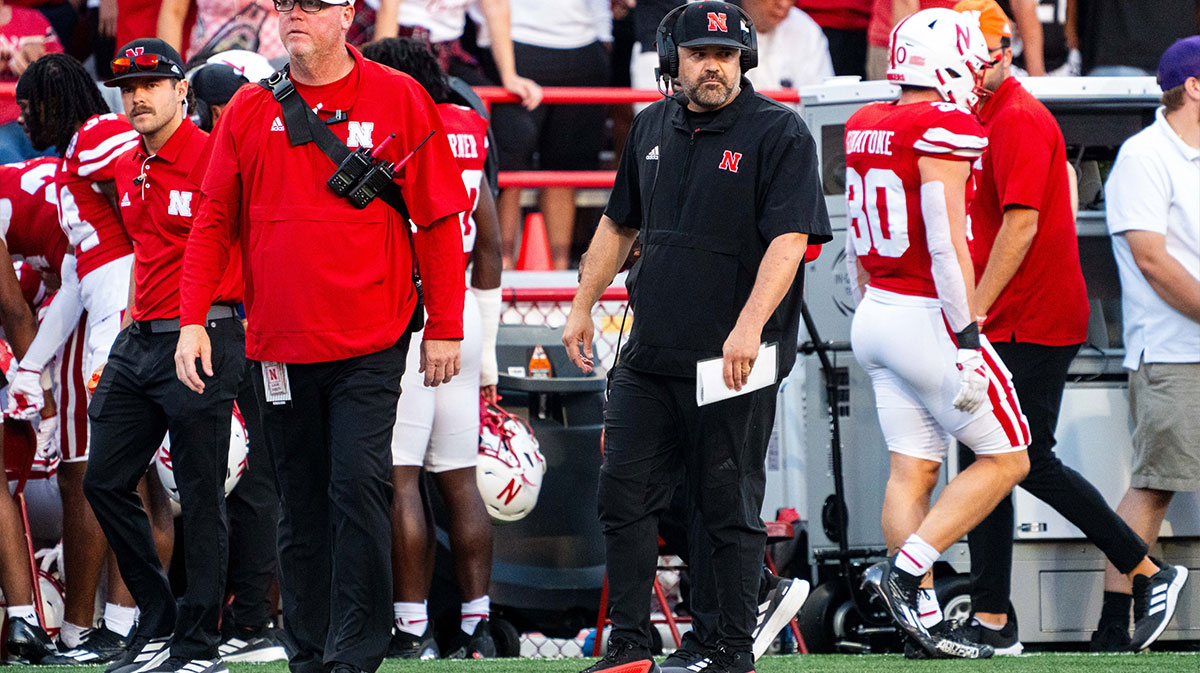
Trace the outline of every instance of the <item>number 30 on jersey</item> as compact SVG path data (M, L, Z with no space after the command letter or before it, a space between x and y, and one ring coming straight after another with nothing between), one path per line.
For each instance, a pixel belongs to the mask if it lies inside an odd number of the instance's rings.
M906 195L901 178L891 169L871 168L862 176L852 167L846 166L846 188L848 224L856 253L860 257L872 253L885 257L900 257L909 248L908 216Z

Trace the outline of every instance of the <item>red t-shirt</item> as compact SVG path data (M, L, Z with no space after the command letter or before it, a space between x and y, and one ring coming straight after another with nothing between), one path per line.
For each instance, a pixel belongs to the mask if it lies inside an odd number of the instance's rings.
M12 164L0 165L0 236L12 257L22 259L39 272L49 271L61 276L61 262L68 249L67 239L59 226L54 186L59 160L52 157L43 157Z
M937 297L921 204L921 178L917 160L923 156L953 160L972 161L980 156L989 141L974 116L949 103L920 102L911 104L883 103L869 104L855 113L846 123L846 162L847 217L858 259L870 276L870 286L903 294Z
M488 121L470 108L448 103L444 103L437 106L452 153L457 161L470 203L470 209L460 214L464 255L469 259L474 246L477 234L473 214L478 202L480 184L483 177L488 148L487 133Z
M297 363L332 361L377 352L393 345L405 332L417 300L411 280L412 256L406 222L379 198L360 211L325 184L336 168L314 143L291 147L279 107L269 91L255 85L240 88L221 116L212 137L212 153L203 184L199 210L184 257L181 314L182 324L200 324L224 269L229 240L237 238L243 247L248 358ZM385 160L399 162L433 131L433 135L397 173L417 230L414 235L428 314L426 339L459 339L465 284L458 214L470 208L459 171L433 101L411 77L363 59L358 50L348 48L356 63L349 76L326 86L297 88L324 119L341 109L350 120L328 126L350 148L378 146L391 132L397 135L382 153Z
M823 28L828 28L852 31L866 31L871 17L873 0L796 0L795 6L807 13L815 22Z
M1062 133L1049 110L1011 77L984 104L979 113L989 137L989 147L976 168L977 193L970 209L973 238L972 254L977 280L981 277L1002 222L1004 207L1016 205L1038 209L1038 229L1022 264L989 310L982 332L993 342L1017 341L1047 345L1069 345L1081 343L1086 340L1089 310L1086 289L1081 269L1075 223L1071 208L1065 145Z
M868 28L868 45L888 48L890 35L894 26L892 18L893 0L875 0ZM958 0L919 0L919 10L933 8L944 8L953 9Z
M7 53L15 52L32 41L41 40L44 45L45 53L63 53L63 46L49 23L41 13L35 10L21 7L11 7L11 20L0 28L0 51ZM0 124L7 123L17 120L20 111L13 97L0 97ZM9 59L5 58L0 64L0 82L16 82L20 77L9 64Z
M204 153L208 135L187 118L155 155L147 157L142 143L118 160L115 170L121 213L134 248L135 293L133 315L134 320L169 319L179 317L179 293L183 254L199 200L200 187L189 175ZM242 299L241 261L239 248L231 246L229 258L213 299L215 304L239 304ZM142 180L136 186L133 181L140 176Z
M117 213L97 184L114 179L113 171L117 158L137 145L140 139L123 114L105 114L91 117L71 139L55 180L58 190L59 222L71 245L75 246L78 278L82 279L91 271L110 261L132 253L132 247Z

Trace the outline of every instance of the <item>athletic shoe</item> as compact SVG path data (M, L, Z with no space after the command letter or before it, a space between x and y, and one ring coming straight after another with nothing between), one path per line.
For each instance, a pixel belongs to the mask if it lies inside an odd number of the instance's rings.
M921 577L911 575L896 568L893 560L875 563L865 571L862 577L862 587L878 596L896 624L930 653L937 653L936 644L926 628L921 624L918 607L918 593Z
M702 645L690 634L694 633L690 631L683 636L681 645L668 655L661 665L664 673L676 669L689 670L689 667L701 661L709 662L708 657L714 650Z
M133 635L129 646L119 658L115 660L105 669L105 673L142 673L163 663L169 656L169 649L168 644L170 636L151 638L140 635Z
M927 630L937 643L936 650L932 653L920 646L911 638L906 638L904 656L908 659L931 659L966 658L970 659L989 658L996 653L993 646L984 644L976 633L975 628L987 630L982 627L968 626L957 620L943 620Z
M20 618L13 618L9 620L8 633L5 643L8 663L17 664L42 664L44 660L56 654L57 650L53 641L39 624L28 622Z
M996 656L1013 656L1020 655L1023 651L1023 646L1018 637L1016 621L1008 620L1001 630L994 630L983 625L973 617L969 624L963 624L961 628L964 635L968 641L982 645L988 645L992 647Z
M387 652L385 657L392 658L427 660L438 659L441 655L431 630L431 626L427 623L425 630L421 636L415 636L398 628L394 628Z
M288 660L287 651L269 628L261 631L251 634L244 633L226 638L218 647L218 653L221 659L227 662L261 663Z
M472 634L468 635L460 629L457 630L451 649L445 658L454 659L474 659L493 658L497 656L496 647L490 631L489 620L485 618L480 620Z
M170 656L155 667L147 669L142 673L229 673L229 669L220 657L209 659L192 659L181 656Z
M65 666L72 665L93 665L106 664L116 660L123 655L130 642L129 637L121 635L107 628L102 623L99 627L89 630L78 646L64 651L59 654L46 658L42 664L49 665Z
M654 661L648 648L618 637L612 637L609 641L607 651L603 658L579 672L582 673L662 673L660 668Z
M766 600L758 606L757 622L753 635L753 653L755 661L762 656L774 641L781 630L797 615L809 592L809 582L798 579L781 579L767 595Z
M743 652L733 653L720 649L713 652L708 656L695 661L685 667L662 668L663 673L755 673L754 657L752 652Z
M1110 622L1101 624L1097 631L1092 634L1090 648L1092 652L1113 653L1131 651L1131 640L1127 626Z
M1131 649L1136 652L1147 648L1163 633L1175 612L1178 596L1188 577L1188 570L1183 566L1162 565L1157 573L1149 577L1140 575L1133 577L1134 596L1140 596L1147 614L1136 621L1131 642Z

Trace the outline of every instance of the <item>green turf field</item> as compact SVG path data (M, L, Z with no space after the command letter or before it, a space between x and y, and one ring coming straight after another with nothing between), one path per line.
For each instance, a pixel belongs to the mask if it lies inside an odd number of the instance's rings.
M818 673L865 673L951 671L958 673L994 672L1001 673L1017 672L1026 673L1118 672L1193 673L1200 671L1200 653L1162 653L1133 655L1044 654L1017 657L1001 657L986 661L953 660L908 662L899 655L842 655L768 656L758 662L758 673L778 673L802 671ZM470 673L576 673L592 660L576 659L550 660L504 659L503 660L411 662L385 661L379 673L447 673L464 671ZM100 671L100 667L25 667L13 666L6 669L11 673L81 673L85 671ZM230 673L288 673L285 664L232 664Z

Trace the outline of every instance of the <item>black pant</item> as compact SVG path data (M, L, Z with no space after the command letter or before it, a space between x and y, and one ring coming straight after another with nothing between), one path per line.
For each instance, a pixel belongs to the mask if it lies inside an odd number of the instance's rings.
M656 568L659 517L671 503L681 470L686 478L690 504L706 534L689 536L691 572L697 578L713 578L715 586L698 586L696 590L714 595L718 613L715 644L736 652L751 650L760 574L766 536L760 513L765 487L765 452L774 417L776 385L702 408L695 406L695 379L666 377L638 372L621 365L612 372L611 393L605 416L605 452L599 480L599 515L605 534L613 635L649 647L650 595Z
M213 378L200 373L206 385L203 395L189 390L176 378L174 360L178 332L151 334L137 323L119 333L89 408L91 435L89 462L83 489L114 553L123 579L141 610L137 633L153 638L173 634L171 655L205 659L216 655L227 562L227 535L224 490L233 402L246 370L244 331L240 321L230 318L208 321L207 329L212 345ZM187 590L177 605L158 557L147 516L135 489L168 429L171 441L171 457L182 509Z
M1010 371L1019 402L1029 424L1032 440L1028 448L1030 471L1020 486L1052 507L1083 532L1108 558L1121 573L1131 572L1147 553L1147 545L1108 505L1101 494L1077 472L1061 462L1054 452L1054 436L1069 366L1079 349L1079 345L1057 346L1010 342L992 344ZM973 586L972 598L975 611L1003 614L1007 612L1010 595L1013 528L1013 506L1010 494L968 536ZM964 468L975 459L969 447L959 446L960 465Z
M277 568L277 529L279 514L279 497L276 489L275 468L264 437L259 403L251 377L246 376L236 401L245 421L250 446L245 471L226 501L230 532L229 553L228 592L233 596L221 626L226 634L233 635L259 632L268 625L274 613L269 594Z
M829 51L834 72L838 76L844 76L857 75L866 78L867 31L856 31L825 27L823 31L827 39Z
M377 670L388 646L392 623L392 599L390 513L393 492L391 440L410 335L406 334L396 345L374 354L325 363L287 365L292 401L283 405L262 402L263 431L275 464L281 504L279 531L280 584L286 633L296 648L289 665L293 673L322 673L333 663L349 664L367 671ZM261 368L252 373L259 399L265 399Z

